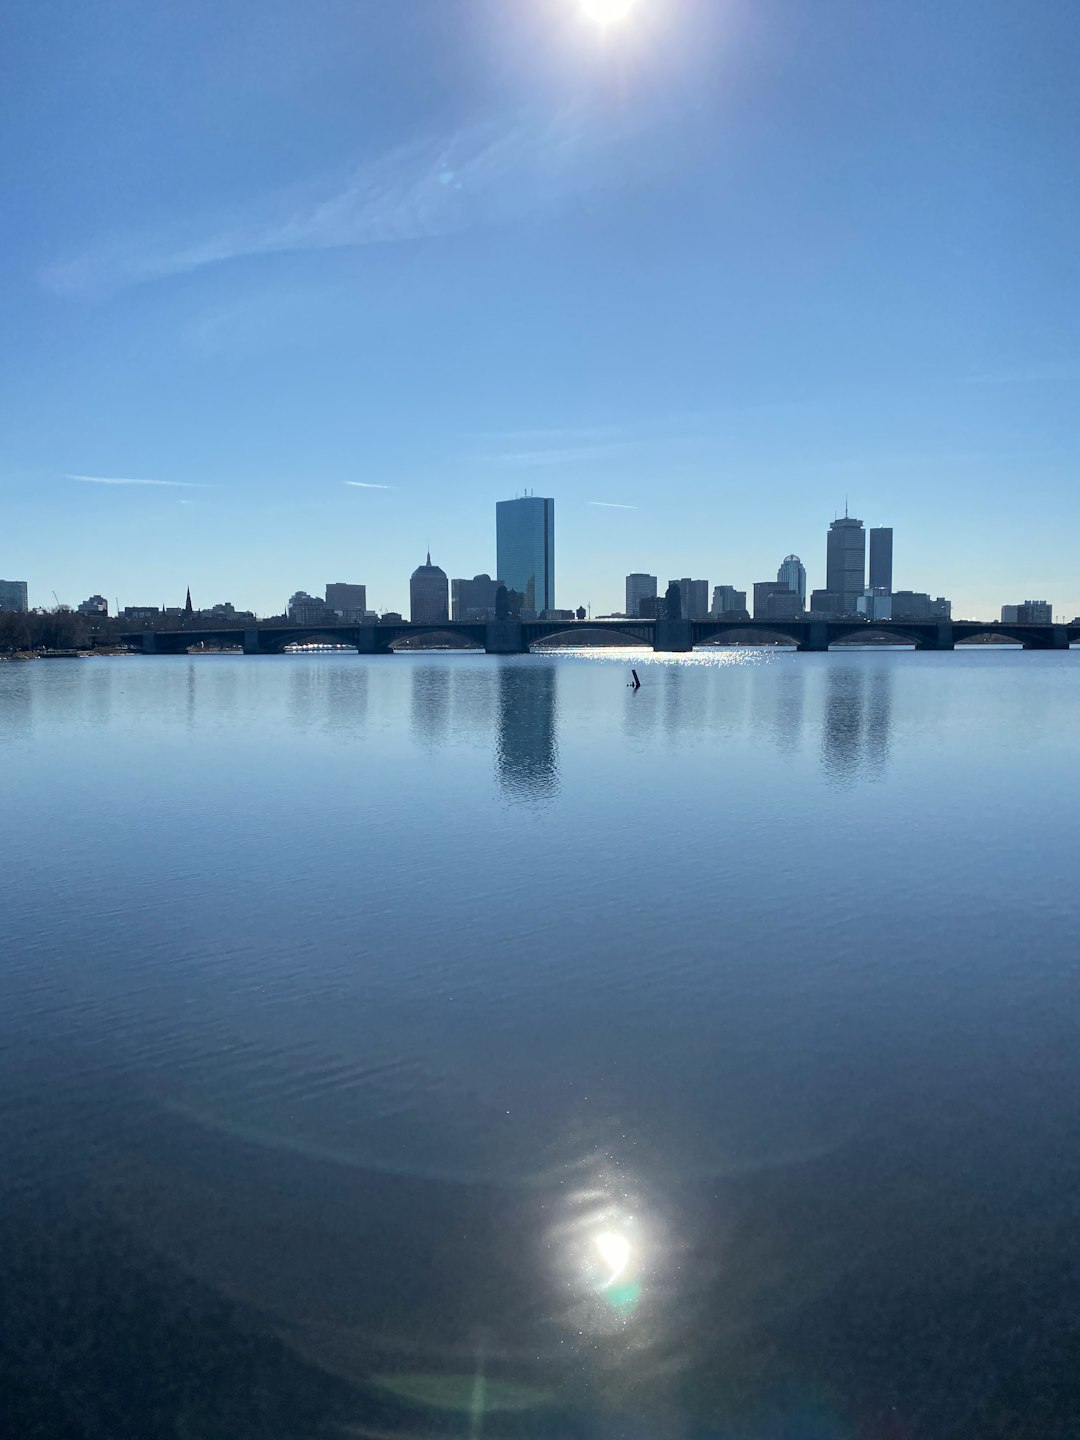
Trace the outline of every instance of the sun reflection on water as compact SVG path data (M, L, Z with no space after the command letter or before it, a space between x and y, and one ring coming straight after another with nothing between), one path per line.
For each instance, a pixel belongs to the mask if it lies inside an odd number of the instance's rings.
M665 1251L659 1220L626 1167L607 1155L593 1160L575 1172L575 1183L566 1186L567 1193L558 1206L558 1217L548 1233L547 1246L555 1266L556 1282L566 1297L566 1305L560 1319L580 1336L590 1338L617 1335L639 1326L654 1291Z

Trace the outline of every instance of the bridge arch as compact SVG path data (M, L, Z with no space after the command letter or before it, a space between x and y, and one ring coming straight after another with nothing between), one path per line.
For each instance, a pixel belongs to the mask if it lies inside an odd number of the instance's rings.
M737 647L753 648L780 644L797 648L802 642L802 638L784 630L782 622L767 626L752 626L738 622L718 622L696 621L692 628L692 640L695 648L710 646L714 648Z
M989 622L985 624L962 624L954 626L954 640L956 646L971 646L976 649L988 643L1001 642L1020 645L1026 649L1040 649L1051 648L1050 628L1045 626L1046 633L1032 634L1030 627ZM1044 627L1038 627L1041 632Z
M862 645L877 646L884 648L896 648L887 643L901 641L904 646L910 645L918 649L934 648L932 641L925 635L890 622L882 626L863 621L847 624L832 622L829 626L828 637L830 649L855 639Z
M569 625L565 622L552 622L548 624L526 623L524 637L530 651L536 647L567 648L573 646L588 648L651 648L653 641L652 633L642 628L593 625L579 622Z
M473 651L486 648L486 632L483 624L465 628L458 625L452 631L433 624L430 629L401 631L392 633L386 647L391 651L429 650L433 649L463 651Z

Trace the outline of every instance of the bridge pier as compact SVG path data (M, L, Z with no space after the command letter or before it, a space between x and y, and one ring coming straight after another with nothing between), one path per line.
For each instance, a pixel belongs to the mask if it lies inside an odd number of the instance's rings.
M246 655L259 654L263 653L259 638L259 631L255 628L246 628L243 633L243 653Z
M822 619L811 619L806 626L804 639L798 644L797 648L799 652L816 653L827 652L829 647L828 622Z
M693 649L692 630L692 622L687 620L656 619L653 634L653 645L654 651L673 653L689 652Z
M1068 650L1070 645L1069 632L1067 625L1055 625L1051 626L1051 643L1050 648L1057 650Z
M147 631L142 634L142 652L145 654L154 654L158 653L158 646L156 633Z
M497 655L528 653L529 647L524 635L521 623L516 621L496 621L488 621L485 626L485 653Z
M937 625L937 633L932 645L933 649L939 651L952 651L955 647L952 620L938 620Z
M386 637L379 635L375 625L366 625L358 628L355 633L357 653L362 655L377 654L393 654L389 641Z

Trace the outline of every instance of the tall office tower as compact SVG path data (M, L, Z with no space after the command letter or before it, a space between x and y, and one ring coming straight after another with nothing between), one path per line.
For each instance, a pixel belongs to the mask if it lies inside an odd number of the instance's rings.
M629 617L638 619L641 615L641 600L655 601L657 597L657 576L640 573L634 573L626 576L625 585L625 614Z
M893 577L893 529L889 527L876 527L869 530L869 589L881 590L891 594Z
M496 502L497 573L504 586L523 595L522 618L536 617L555 606L555 499L528 495L511 500Z
M0 580L0 611L11 611L25 613L28 609L28 596L27 581L8 581Z
M497 618L497 595L501 582L484 573L471 579L455 578L451 580L452 618L456 621L484 621Z
M447 576L440 567L431 564L430 550L427 555L426 563L418 567L413 573L410 580L410 617L412 622L431 623L441 623L449 620L449 589Z
M866 536L862 521L846 516L831 523L827 540L827 570L826 591L839 597L841 614L852 615L857 612L857 600L865 591Z
M711 617L719 617L732 612L746 611L747 592L739 590L730 585L719 585L714 587L712 605L710 613Z
M807 580L806 571L799 557L794 554L788 554L780 565L777 576L777 582L787 587L798 595L801 608L805 609Z
M704 619L708 617L709 603L708 584L707 580L697 580L689 578L684 578L669 582L679 586L681 598L681 615L683 619Z
M356 623L362 621L367 608L366 585L342 582L328 583L325 588L325 603L347 622Z

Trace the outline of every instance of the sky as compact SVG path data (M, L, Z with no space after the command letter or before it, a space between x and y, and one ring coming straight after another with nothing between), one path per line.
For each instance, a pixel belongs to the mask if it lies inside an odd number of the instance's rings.
M31 605L75 604L94 592L124 604L232 603L274 614L295 590L364 581L372 607L407 611L408 575L427 553L453 577L495 571L495 501L528 491L556 497L557 603L619 610L628 571L751 587L794 551L824 587L826 527L842 511L895 529L895 587L951 596L956 616L991 617L1003 603L1046 597L1060 616L1080 614L1080 85L1080 5L1040 0L638 0L621 23L600 25L574 0L268 0L7 0L0 15L0 316L0 577L29 581Z

